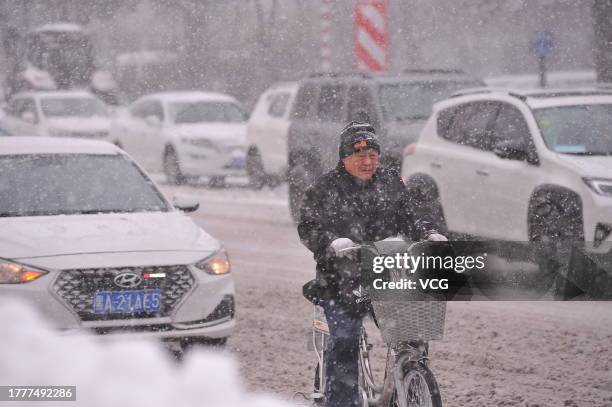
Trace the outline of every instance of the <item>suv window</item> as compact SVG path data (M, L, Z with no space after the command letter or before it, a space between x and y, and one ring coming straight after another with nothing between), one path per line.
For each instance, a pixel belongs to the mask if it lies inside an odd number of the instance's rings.
M306 84L301 87L297 95L296 100L296 104L294 109L293 116L297 119L301 119L312 118L312 107L315 101L317 87L313 84Z
M347 123L354 120L367 122L372 124L375 128L379 127L374 123L378 123L376 111L371 93L367 87L357 86L353 86L349 89L347 98L348 100L348 114Z
M130 115L136 118L144 119L146 116L147 110L150 102L148 101L143 101L134 105L130 110Z
M280 118L283 117L287 109L287 105L289 100L289 93L284 92L272 95L270 105L268 109L268 115L274 117Z
M341 85L325 85L321 87L318 104L318 110L317 115L319 120L324 121L330 121L335 122L343 120L342 113L344 98L345 87Z
M513 106L504 103L496 120L493 128L494 132L493 134L494 142L511 140L518 141L524 141L529 134L529 128L521 112Z
M20 99L15 99L11 102L9 106L9 110L10 114L16 117L20 118L24 112L30 112L34 115L35 123L39 122L38 121L38 116L36 106L34 100L30 98L18 98Z
M158 117L161 122L164 118L163 109L159 101L147 100L148 101L143 101L133 106L129 113L136 118L144 119L149 116L154 116Z
M451 135L449 134L454 117L458 109L457 105L449 108L442 110L438 112L437 123L437 132L439 136L450 141L453 141Z
M458 106L450 127L443 137L453 142L460 144L469 146L483 150L489 150L491 145L490 126L498 110L498 104L490 102L474 102Z

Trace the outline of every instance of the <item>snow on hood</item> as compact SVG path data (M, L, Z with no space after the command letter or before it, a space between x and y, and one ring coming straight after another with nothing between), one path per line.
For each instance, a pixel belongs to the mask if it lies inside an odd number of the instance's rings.
M612 178L612 156L582 156L558 153L558 156L562 162L583 176L599 178Z
M84 132L107 131L110 129L111 123L111 119L108 117L103 117L95 116L90 118L72 117L50 118L46 120L49 129L74 132Z
M177 133L180 137L199 138L205 138L223 145L231 146L244 146L246 142L246 134L247 122L242 123L208 123L186 124L176 124Z
M141 252L152 251L175 251L212 252L220 247L220 243L198 227L190 218L179 212L158 212L150 213L106 214L0 218L0 257L12 259L93 253Z
M198 349L186 354L182 363L178 364L170 359L169 353L153 340L117 338L110 340L88 334L66 336L54 331L29 303L3 297L0 301L0 323L2 327L2 345L0 349L0 383L24 386L37 386L50 384L76 386L76 401L60 402L61 406L88 407L123 407L130 406L165 407L169 406L196 407L290 407L286 403L265 395L254 395L247 393L240 378L237 363L229 354ZM24 403L31 406L38 403Z

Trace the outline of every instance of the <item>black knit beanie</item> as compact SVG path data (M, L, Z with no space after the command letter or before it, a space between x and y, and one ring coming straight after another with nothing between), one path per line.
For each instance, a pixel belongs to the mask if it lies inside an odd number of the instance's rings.
M340 133L339 158L342 159L349 156L358 151L366 149L373 149L380 154L380 146L373 127L371 124L362 122L352 121L343 128Z

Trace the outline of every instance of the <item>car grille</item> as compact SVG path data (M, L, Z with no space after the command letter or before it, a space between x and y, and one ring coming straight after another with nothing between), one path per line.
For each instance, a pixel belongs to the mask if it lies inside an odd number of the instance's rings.
M163 266L141 267L62 270L54 285L54 290L79 316L84 321L96 321L164 317L169 316L173 309L190 290L194 284L194 277L186 266L181 265ZM114 277L123 272L128 272L139 274L142 278L145 273L165 273L165 277L144 279L134 290L160 289L161 293L161 306L159 312L139 312L120 314L95 314L93 308L93 301L96 291L129 291L131 290L119 287L114 283Z

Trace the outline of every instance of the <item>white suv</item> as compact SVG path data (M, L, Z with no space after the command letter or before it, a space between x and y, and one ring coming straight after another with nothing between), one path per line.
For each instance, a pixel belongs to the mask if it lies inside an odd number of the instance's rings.
M287 136L290 124L289 117L298 88L297 82L283 82L275 85L266 90L259 98L248 122L246 139L248 148L247 159L247 170L252 187L260 188L266 183L274 183L285 178L288 163L287 142Z
M437 104L421 134L419 143L406 148L402 173L407 184L427 197L442 224L450 233L490 240L515 241L588 241L596 246L612 242L612 93L596 90L530 91L521 93L491 89L481 89L461 93Z

